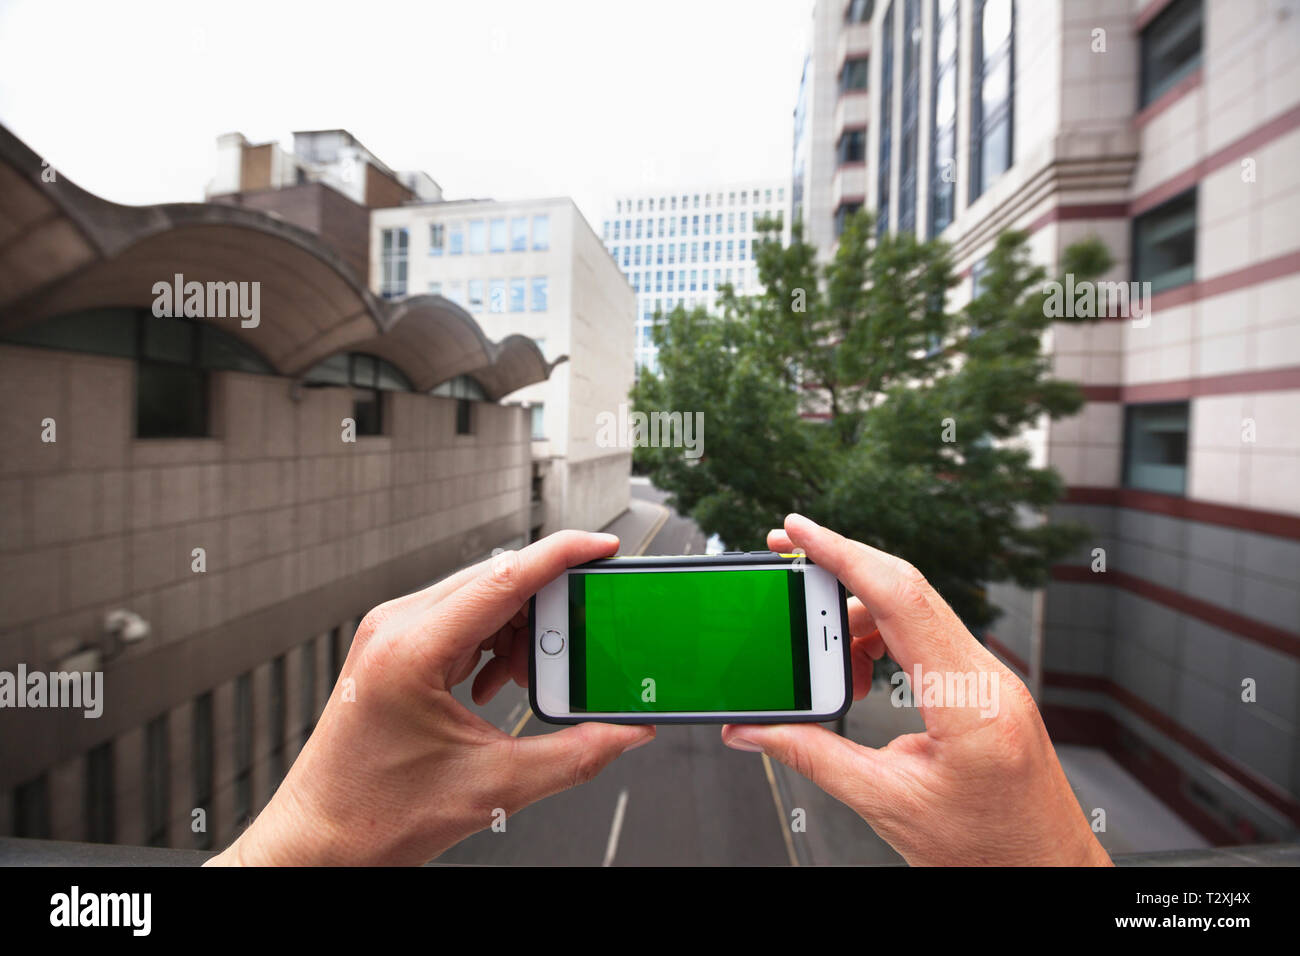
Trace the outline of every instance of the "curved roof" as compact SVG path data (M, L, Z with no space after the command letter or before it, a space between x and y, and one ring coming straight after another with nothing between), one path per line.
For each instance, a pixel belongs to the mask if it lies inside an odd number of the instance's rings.
M422 295L389 302L377 297L326 243L314 234L260 211L218 204L164 204L138 207L115 204L87 192L58 174L55 182L42 181L42 159L0 124L0 334L67 312L102 306L152 306L154 284L182 273L186 282L260 282L260 324L245 329L236 318L209 319L256 350L279 374L296 377L332 353L361 350L387 359L406 374L417 391L425 391L460 374L472 374L492 400L546 378L564 356L549 364L532 340L518 335L493 343L467 311L441 296Z

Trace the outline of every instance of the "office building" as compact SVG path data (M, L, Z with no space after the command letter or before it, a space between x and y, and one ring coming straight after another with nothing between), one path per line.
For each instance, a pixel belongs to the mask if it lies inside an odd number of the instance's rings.
M602 224L603 242L636 293L636 328L635 351L637 368L656 368L658 350L652 337L657 318L678 307L714 309L720 287L729 283L741 296L760 290L754 251L759 240L758 227L765 219L775 222L784 242L788 239L790 215L785 180L703 185L686 188L627 193L615 199Z
M984 259L1001 230L1026 229L1033 258L1054 270L1066 246L1091 235L1103 239L1116 261L1105 281L1150 283L1149 309L1078 326L1057 324L1045 342L1058 376L1081 382L1088 402L1080 414L1023 436L1038 461L1055 467L1069 487L1056 515L1087 523L1094 538L1036 593L995 585L990 593L1004 612L987 642L1027 678L1056 740L1102 746L1205 837L1221 844L1293 836L1300 827L1300 448L1300 86L1300 7L1291 2L1198 0L1040 0L820 0L806 81L804 222L829 256L842 218L862 204L878 212L880 228L947 241L962 279L951 304L958 308L979 292ZM863 149L845 136L864 123ZM856 63L868 62L863 93Z

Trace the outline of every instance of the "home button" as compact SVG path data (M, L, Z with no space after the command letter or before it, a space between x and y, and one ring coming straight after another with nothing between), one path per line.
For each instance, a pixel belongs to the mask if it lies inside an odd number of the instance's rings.
M548 629L542 633L539 642L539 646L543 653L550 656L554 656L559 654L564 650L565 642L564 636L557 629Z

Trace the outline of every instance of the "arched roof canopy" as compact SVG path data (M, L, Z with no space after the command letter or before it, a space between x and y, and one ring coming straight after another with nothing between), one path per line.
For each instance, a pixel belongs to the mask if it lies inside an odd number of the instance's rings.
M139 207L117 205L87 192L56 173L53 182L43 181L44 161L0 125L0 335L57 315L106 306L153 307L157 282L173 283L178 273L185 283L246 283L244 305L257 305L257 322L234 315L202 317L252 346L281 375L297 376L332 354L354 350L380 356L402 370L420 392L462 373L473 373L493 399L548 377L551 368L531 341L516 335L499 344L491 341L465 309L439 296L418 296L389 303L375 296L332 249L312 233L256 210L218 204L168 204Z

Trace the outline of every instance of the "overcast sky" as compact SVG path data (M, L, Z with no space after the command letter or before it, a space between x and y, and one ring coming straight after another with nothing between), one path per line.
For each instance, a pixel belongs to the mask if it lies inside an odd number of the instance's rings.
M811 22L811 0L426 0L415 2L306 3L91 0L0 0L0 122L77 184L119 203L199 201L213 172L216 136L236 129L254 141L279 140L288 148L292 129L346 128L391 168L425 170L441 183L447 198L573 196L596 229L607 198L628 190L681 183L790 176L791 116Z

